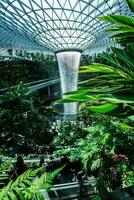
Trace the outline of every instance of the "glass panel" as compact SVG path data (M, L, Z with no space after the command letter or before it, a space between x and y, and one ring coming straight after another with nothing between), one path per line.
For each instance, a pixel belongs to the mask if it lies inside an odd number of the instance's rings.
M107 37L109 33L104 33L105 29L107 29L107 24L99 21L97 17L103 15L110 14L114 12L118 13L131 14L127 6L125 1L119 0L88 0L90 1L82 0L24 0L2 0L0 3L0 13L1 19L0 23L1 31L0 42L0 46L4 44L5 45L10 46L12 43L12 48L21 47L26 48L30 47L35 48L41 48L45 50L48 48L52 51L59 50L63 50L66 48L79 48L80 50L84 50L89 47L90 48L95 46L99 44L100 35L103 35L103 40L101 39L102 43L109 43L113 40L108 40Z

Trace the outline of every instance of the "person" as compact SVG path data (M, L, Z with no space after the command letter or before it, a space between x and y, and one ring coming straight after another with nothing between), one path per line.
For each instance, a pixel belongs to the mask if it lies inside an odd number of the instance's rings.
M18 176L16 169L16 167L15 169L12 165L11 168L9 172L8 172L11 180L16 180L16 179Z
M16 167L16 171L18 175L18 176L26 171L26 164L25 164L23 159L22 156L18 155L20 156L17 156Z
M62 174L69 177L71 172L70 160L69 159L67 155L66 154L62 156L64 157L61 158L61 162L60 162L62 167L63 165L64 167L62 171ZM72 176L71 177L72 179Z
M64 165L69 163L69 159L67 155L65 153L61 159L61 163Z
M44 159L43 155L40 159L39 165L40 167L44 166Z
M84 170L82 170L78 172L77 177L78 182L80 187L80 197L82 197L84 192L84 183L85 175Z

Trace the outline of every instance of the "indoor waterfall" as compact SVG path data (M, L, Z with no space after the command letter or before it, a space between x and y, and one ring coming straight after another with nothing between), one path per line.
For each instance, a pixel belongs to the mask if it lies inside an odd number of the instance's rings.
M60 73L61 83L62 95L64 99L64 95L62 94L69 92L77 90L78 75L78 71L80 62L80 58L81 54L80 52L71 51L67 51L65 52L61 52L57 53L57 56L59 68ZM67 114L72 115L77 114L77 103L66 103L68 104L64 104L64 112L65 116Z

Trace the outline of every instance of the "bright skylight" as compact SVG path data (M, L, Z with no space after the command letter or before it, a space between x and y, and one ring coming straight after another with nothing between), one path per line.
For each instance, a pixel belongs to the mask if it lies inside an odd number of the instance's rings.
M60 50L69 49L77 49L84 50L93 46L101 39L101 34L104 41L106 33L105 32L109 25L103 22L99 21L98 17L104 15L115 13L119 13L128 14L129 12L127 5L125 7L124 4L126 4L125 0L2 0L0 3L0 45L3 49L4 45L9 48L39 49L48 50L55 52ZM124 8L123 10L120 8Z

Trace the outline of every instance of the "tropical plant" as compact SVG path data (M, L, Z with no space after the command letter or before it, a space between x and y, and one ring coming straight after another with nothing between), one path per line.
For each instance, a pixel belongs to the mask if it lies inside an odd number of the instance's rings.
M128 172L127 172L123 179L123 185L132 186L134 185L134 171L130 171Z
M39 107L36 100L35 102L35 98L33 98L33 94L29 93L29 92L28 88L21 83L16 87L14 88L8 88L7 92L0 96L0 121L1 131L0 140L1 148L6 149L11 151L10 147L12 148L18 144L20 145L25 144L33 144L33 147L35 143L40 145L43 144L49 144L51 141L53 137L52 133L49 131L51 126L50 121L51 118L48 118L52 115L52 111L44 106L42 103Z
M101 197L97 195L97 196L92 197L91 200L101 200Z
M54 55L48 55L50 54L45 55L42 53L37 52L35 55L35 53L31 53L30 56L31 56L33 61L35 61L38 66L40 70L40 71L37 73L41 75L40 76L43 80L44 75L47 78L55 78L59 77L59 73L57 60L56 60ZM45 66L47 67L44 67Z
M63 154L67 154L71 160L75 161L76 160L81 160L85 169L88 171L89 175L93 174L96 177L100 177L104 181L106 186L111 189L116 189L124 185L123 182L124 178L129 171L133 170L133 159L134 147L133 149L134 144L133 131L131 130L122 128L122 127L118 125L122 123L123 119L118 119L117 117L113 117L100 114L90 116L91 123L89 127L83 130L87 132L83 138L76 137L75 141L72 145L64 146L64 151L62 147L54 153L54 157L59 157L63 155ZM61 136L57 136L61 142L62 144L62 134ZM60 147L60 142L59 145ZM126 184L127 186L127 181Z
M0 167L0 188L1 188L5 185L10 181L10 177L9 174L11 170L12 162L12 158L9 158L5 161L7 162L1 162Z
M95 175L99 178L97 186L102 199L108 199L108 193L105 187L113 189L128 186L133 184L133 159L130 153L134 151L133 145L134 127L134 33L134 17L115 15L109 15L111 16L101 17L100 19L114 24L113 28L107 31L113 32L113 37L122 47L119 48L111 47L112 52L100 54L102 63L94 63L88 66L82 66L80 73L91 74L95 72L96 76L80 83L78 91L68 93L65 98L58 101L62 103L78 102L87 109L88 109L90 114L96 113L100 113L100 123L96 125L96 120L87 130L89 133L85 139L77 140L77 146L75 149L71 149L70 153L72 153L75 159L76 155L80 157L86 167L89 166L91 170L95 170ZM132 0L127 0L128 4L133 12L134 10L134 4ZM112 158L118 156L117 160ZM101 188L105 188L102 192ZM110 115L111 119L107 116ZM127 147L129 144L129 150ZM105 124L103 121L104 118Z
M116 33L112 36L122 44L125 44L125 48L118 48L112 47L112 54L104 53L100 55L104 60L106 64L100 63L94 63L89 66L82 66L80 73L96 73L96 77L87 80L80 83L80 89L78 91L66 94L67 99L58 100L63 103L72 102L85 102L86 107L92 112L105 113L109 113L109 114L121 117L132 117L134 114L134 80L134 34L133 36L134 30L134 17L123 16L117 15L111 15L103 17L99 19L112 23L116 26L108 31ZM133 12L133 3L131 0L127 0L128 3ZM132 127L134 128L133 124Z
M78 91L73 92L66 94L66 98L58 101L61 103L79 102L92 114L95 112L101 114L100 125L95 126L95 123L86 130L90 132L84 140L77 141L78 147L70 152L75 155L75 152L81 158L84 163L85 167L89 165L91 170L100 169L96 171L97 175L100 179L97 181L105 183L103 188L101 184L98 185L99 192L102 199L107 199L108 193L105 187L110 188L115 189L133 184L133 170L132 165L133 159L131 156L131 152L127 151L127 144L129 144L130 150L134 151L133 145L134 125L134 33L134 17L115 15L109 15L111 16L101 17L100 19L114 24L114 28L107 30L114 33L112 37L119 43L121 44L122 48L111 47L112 53L103 53L99 55L103 58L102 63L94 63L88 66L82 66L80 73L96 73L95 77L89 79L80 83ZM119 163L111 157L115 155L121 156L125 156L126 152L130 159L117 158L119 159ZM133 12L134 10L134 6L133 1L127 0L128 4ZM108 115L116 117L113 122L113 119L108 123ZM105 124L103 124L102 118L103 120L102 114L105 114ZM131 140L125 144L126 138ZM100 189L104 188L104 192Z
M65 121L58 123L57 126L56 130L57 132L56 136L54 138L53 144L56 146L62 146L60 147L67 146L73 146L76 140L82 138L84 138L86 136L86 132L81 128L81 126L80 122L68 122L70 121L66 122L67 121L63 122Z
M53 180L56 175L61 171L63 167L58 169L51 173L44 172L42 176L41 174L41 177L37 178L37 173L39 173L42 169L43 171L43 167L35 170L29 170L20 175L15 181L11 180L4 188L0 190L0 199L5 200L25 200L35 200L39 199L40 200L44 200L44 197L42 192L40 191L43 190L47 192L52 188L53 184Z

